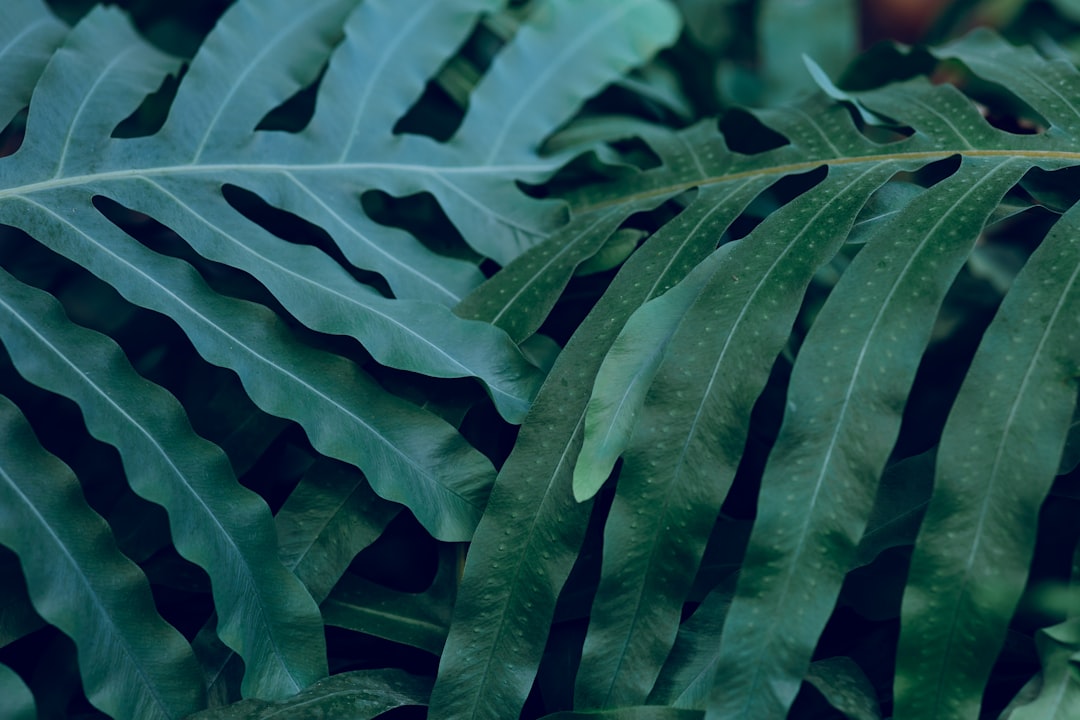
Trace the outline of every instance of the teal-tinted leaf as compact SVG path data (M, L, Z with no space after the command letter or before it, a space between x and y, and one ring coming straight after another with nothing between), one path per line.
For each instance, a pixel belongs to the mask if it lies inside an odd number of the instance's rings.
M387 393L351 361L298 344L282 322L261 306L213 294L189 265L150 251L100 220L92 233L81 234L65 247L60 244L71 227L53 215L55 232L42 236L53 245L93 265L95 250L107 264L93 268L130 298L169 315L185 331L197 350L210 362L236 370L252 400L268 413L298 420L319 452L363 468L379 495L406 504L435 537L448 540L468 539L478 518L493 475L490 461L469 445L453 427L426 411Z
M377 539L388 524L402 510L401 506L383 500L374 493L361 474L353 468L326 460L320 460L306 473L275 516L280 557L283 564L297 576L317 603L322 603L358 553Z
M582 656L575 701L579 707L613 707L641 702L647 696L674 641L681 611L708 537L742 456L752 406L768 378L771 364L786 342L803 294L817 267L836 252L863 202L898 168L889 162L870 167L836 167L823 182L766 219L752 235L728 252L685 314L680 317L641 410L635 435L627 451L605 530L603 571ZM740 378L738 383L723 382L722 378Z
M42 617L69 635L79 649L79 664L87 697L101 710L118 718L181 718L205 706L201 676L188 642L159 616L143 572L119 552L104 520L90 509L71 470L42 448L19 410L5 398L0 398L0 437L4 438L0 461L0 541L19 555L33 604Z
M814 82L826 95L838 101L850 103L859 114L862 121L868 125L878 125L882 126L895 125L896 121L880 117L876 115L859 102L857 95L850 94L837 87L832 81L829 74L816 62L814 58L804 53L802 57L802 61Z
M629 444L638 412L645 401L645 395L665 354L667 345L678 326L678 318L685 314L733 245L729 243L697 265L686 278L662 295L646 303L631 316L605 357L597 376L587 409L584 441L574 470L573 490L576 500L583 501L592 498L609 476L618 458Z
M1062 623L1040 630L1035 639L1042 667L1041 683L1034 700L1016 708L1003 716L1003 720L1067 720L1080 714L1080 618L1073 618Z
M453 141L485 152L477 160L484 166L499 158L526 163L545 138L578 109L588 97L675 40L680 29L679 15L669 3L653 0L546 0L540 2L490 72L485 76L471 97L470 111ZM620 37L618 44L604 40L614 34ZM530 78L524 86L520 83L523 77Z
M656 706L638 706L596 711L568 711L558 712L543 716L542 720L693 720L701 720L704 714L700 711Z
M36 720L37 712L33 696L29 689L20 677L10 668L6 665L0 663L0 715L7 720Z
M517 342L523 341L538 329L556 302L577 268L600 250L631 209L620 206L611 209L578 216L545 241L522 254L464 300L454 309L458 315L487 322L502 328Z
M416 676L396 668L353 671L335 675L320 681L285 701L271 702L256 700L244 700L225 707L206 710L191 716L189 720L268 720L273 717L282 720L321 720L325 718L347 718L351 720L371 720L394 708L425 705L430 691L430 679Z
M783 423L764 472L753 530L722 639L715 687L710 699L709 716L717 718L764 718L784 715L793 702L865 528L879 478L899 431L904 403L946 293L964 263L993 207L1025 171L1023 165L1010 159L967 160L956 173L906 206L856 257L822 308L799 352L792 372Z
M68 322L59 304L45 293L25 286L0 269L0 336L18 371L30 381L73 399L80 406L90 434L119 448L129 484L140 495L167 508L177 552L207 571L213 586L221 639L244 658L248 669L244 686L246 694L273 698L295 693L326 674L325 647L317 607L302 585L277 559L277 546L271 515L262 498L238 484L222 450L194 434L179 403L169 393L137 375L118 346L106 337Z
M1080 211L1072 209L1058 221L1018 275L981 342L941 435L933 494L914 550L902 607L901 630L894 687L897 719L978 714L983 690L1027 578L1041 506L1054 479L1077 400L1077 359L1080 355L1080 241Z
M347 42L339 49L320 86L320 92L326 102L319 106L309 126L312 136L342 138L342 145L321 148L321 152L342 161L359 161L384 151L383 146L394 141L394 125L416 100L428 81L467 38L481 13L495 13L506 5L506 0L416 0L408 3L391 0L364 0L349 18L345 28ZM385 262L405 264L409 256L400 256L396 247L394 253L378 250ZM421 247L410 238L411 246Z
M867 520L867 526L859 543L853 568L869 565L882 552L891 548L914 544L923 515L930 498L933 481L934 455L933 450L916 456L907 458L887 468L880 479L872 508Z
M577 267L574 273L575 277L586 276L608 271L617 267L624 262L647 234L645 231L628 228L624 228L612 234L598 252Z
M33 608L17 556L6 548L0 547L0 648L5 646L43 627L45 623Z
M281 563L300 580L317 603L323 601L359 552L376 540L386 526L401 511L401 506L383 500L373 493L361 473L354 468L322 458L307 471L274 518ZM225 703L233 698L232 692L243 672L239 658L220 642L214 631L217 619L212 617L198 633L193 645L207 678L207 685L212 705Z
M356 337L379 363L436 377L482 377L495 404L508 420L519 423L543 377L539 371L527 362L505 333L487 324L460 319L439 303L418 300L386 298L370 287L356 282L342 267L316 248L281 241L236 213L220 195L221 170L201 176L191 172L180 179L162 178L110 184L110 198L155 218L183 236L195 250L208 259L243 269L261 281L280 303L307 326L326 333ZM205 199L195 209L181 198L193 192ZM264 192L270 189L269 183L262 183Z
M765 87L765 96L758 99L759 103L778 104L810 91L815 88L814 79L804 72L800 60L807 55L828 74L836 74L843 70L856 51L858 42L857 3L852 0L811 0L795 3L784 0L762 0L758 14L758 35L761 70Z
M834 657L813 662L809 668L805 680L818 690L832 706L850 720L881 720L880 705L872 684L858 665L848 657Z
M552 228L551 204L531 200L512 185L515 177L538 178L558 166L519 151L517 132L493 157L488 136L481 145L490 162L481 174L455 173L476 151L467 138L436 147L426 138L366 130L366 123L405 113L427 78L463 40L482 11L495 9L498 3L470 1L414 3L364 2L350 18L344 42L332 58L321 88L334 102L321 102L312 124L301 133L254 133L253 128L268 111L317 75L356 0L319 0L298 11L285 1L235 5L211 34L184 77L165 126L156 136L126 140L107 138L128 103L138 102L176 63L149 50L113 12L92 12L68 39L69 53L57 53L41 82L23 151L2 172L7 200L33 198L29 205L16 201L11 208L15 222L34 233L60 206L68 224L65 234L99 234L88 198L99 193L177 229L205 257L241 268L258 278L292 314L318 331L355 336L382 363L440 377L482 376L501 412L513 422L521 419L541 378L504 334L487 325L456 319L445 310L482 277L474 266L429 252L401 232L382 228L361 215L357 195L371 188L400 194L428 189L445 202L451 215L482 216L482 223L518 225L518 215L539 233ZM562 73L540 84L546 92L563 92L566 101L547 106L547 124L533 130L546 134L610 76L642 61L660 45L639 35L663 4L649 0L635 13L605 21L622 29L582 48L585 56L607 70L596 77ZM227 204L219 189L224 182L250 189L276 205L327 227L351 261L384 274L399 298L385 299L312 247L286 244L254 226ZM488 92L478 88L473 123L485 124L485 96L500 93L499 81L522 90L522 79L539 77L507 51L490 72L500 78ZM522 48L532 63L570 47L546 31L532 33L528 25L510 45ZM94 140L61 145L59 159L52 136L58 133ZM491 188L478 206L469 182ZM540 170L517 172L518 162L535 162ZM520 139L524 146L538 145L542 137ZM358 138L377 140L377 153ZM123 63L116 60L118 48L127 53ZM327 147L341 154L324 159ZM93 267L90 256L75 261ZM497 127L514 124L504 116ZM373 65L365 53L379 54Z
M703 600L691 616L680 625L677 637L648 698L649 703L686 708L705 708L714 675L723 625L734 591L734 583L730 580L713 589Z
M422 593L410 593L395 591L352 574L346 574L323 603L321 607L326 624L371 635L425 650L437 656L443 648L451 618L457 578L457 558L454 546L445 545L441 548L438 570L430 588Z
M572 472L581 441L588 395L601 360L627 318L639 305L673 285L712 250L716 239L710 232L684 234L678 219L650 238L629 260L560 354L518 436L513 452L504 464L470 548L432 700L431 718L489 718L493 720L516 715L524 704L543 653L558 596L568 576L582 542L591 504L575 502L572 493Z
M47 6L40 0L9 0L4 7L4 21L0 26L0 87L5 91L0 97L0 129L6 126L12 119L29 101L34 87L51 54L62 41L67 31L65 24L51 14Z
M266 412L297 420L306 429L314 446L323 453L363 468L379 495L406 504L437 538L461 541L471 536L493 474L490 462L465 442L455 429L427 412L387 393L350 361L300 345L280 321L261 306L214 294L188 264L149 251L95 213L77 213L81 224L32 202L27 206L42 213L21 216L48 246L79 261L114 286L128 299L168 315L182 327L198 351L210 362L236 370L252 399ZM76 207L81 201L78 192L68 189L65 206Z

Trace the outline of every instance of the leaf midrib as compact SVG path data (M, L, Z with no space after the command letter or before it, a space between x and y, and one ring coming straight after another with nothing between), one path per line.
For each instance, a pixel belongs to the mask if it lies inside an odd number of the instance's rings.
M444 175L504 175L510 173L527 174L537 172L546 172L556 168L556 162L492 166L471 165L457 166L444 166L383 162L311 163L241 163L183 164L134 168L68 176L0 189L0 200L50 190L118 179L145 178L161 175L169 176L191 174L232 172L301 174L319 172L362 173L366 171L386 171L407 172L438 177ZM1080 152L1072 153L1080 163ZM16 152L11 158L20 157Z
M109 627L113 629L114 635L135 667L137 673L143 680L143 687L147 689L167 717L172 717L169 704L162 696L157 685L148 676L141 662L137 661L138 656L123 633L117 627L114 618L102 602L100 596L87 576L82 566L72 554L68 545L54 530L52 526L26 494L18 482L0 464L0 478L6 480L9 487L23 500L25 507L29 509L51 536L70 562L71 566L78 570L77 575Z
M471 507L478 507L474 501L463 495L455 488L441 483L427 469L422 467L385 434L331 396L321 391L305 379L256 349L219 324L164 285L125 258L113 252L88 234L72 224L51 209L24 198L19 198L36 205L41 210L69 228L118 262L131 269L133 273L142 277L159 289L162 294L183 307L200 322L212 328L258 361L271 367L276 371L307 389L314 396L327 402L380 440L385 447L392 448L396 455L436 489L449 493Z
M160 443L157 436L140 421L114 400L108 389L93 381L88 374L70 360L67 354L42 334L15 308L9 305L0 298L0 304L42 344L102 400L139 432L162 459L173 474L202 508L204 516L208 517L219 530L219 534L243 561L242 566L249 570L241 582L250 589L260 612L256 621L265 629L265 635L271 642L276 660L293 681L298 691L303 688L303 683L296 678L291 668L283 659L286 655L282 649L274 626L268 621L269 611L264 601L264 594L258 590L259 586L254 577L248 555L238 544L233 534L221 521L217 513L208 505L200 492L194 488L183 470L178 466L169 452ZM254 663L254 657L248 661Z
M575 205L575 214L583 214L596 211L614 205L619 205L652 197L675 195L687 190L726 183L750 177L781 177L803 173L825 166L840 166L873 163L920 161L932 162L958 156L964 158L1006 157L1030 160L1033 165L1046 160L1062 162L1068 166L1080 164L1080 152L1049 150L1015 150L995 149L979 150L947 149L941 150L887 153L831 158L821 158L729 173L667 184L658 184L639 192L622 194L600 200L592 204ZM4 196L0 190L0 200Z

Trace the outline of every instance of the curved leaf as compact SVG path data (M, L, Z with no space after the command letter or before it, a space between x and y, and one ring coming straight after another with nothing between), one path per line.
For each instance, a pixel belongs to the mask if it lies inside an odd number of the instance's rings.
M1078 359L1080 349L1080 209L1073 208L1058 221L1018 275L981 343L943 430L933 492L915 547L903 602L895 687L896 718L977 715L984 687L1027 578L1041 506L1053 482L1077 400Z
M33 696L29 689L18 675L8 665L0 664L0 714L9 720L36 720L37 712Z
M645 402L645 394L651 384L664 357L667 345L678 326L677 318L685 314L734 244L727 243L696 266L689 275L666 293L644 304L629 319L605 357L598 374L586 412L585 438L575 466L573 481L574 496L579 502L592 498L610 474L618 458L629 445L637 414Z
M502 718L517 713L524 704L543 652L556 602L582 543L591 503L575 503L571 487L573 467L580 446L589 391L601 361L625 321L637 306L673 285L711 250L715 237L705 232L684 236L678 222L667 231L655 234L631 257L605 294L559 355L520 432L513 451L502 468L470 548L432 698L431 718Z
M1004 720L1065 720L1080 714L1080 618L1071 618L1065 622L1040 630L1036 636L1036 642L1042 667L1041 684L1036 697L1030 702L1022 705L1002 716Z
M766 220L752 236L730 251L680 321L645 399L605 529L604 565L583 656L576 701L600 708L644 701L675 638L680 613L711 529L738 466L746 438L750 410L767 379L771 364L786 342L803 293L817 267L836 251L866 197L898 169L891 162L869 168L836 167L826 180ZM725 377L740 377L739 383L723 383Z
M119 448L131 489L168 510L174 542L179 553L207 571L213 586L219 637L246 660L244 694L273 698L293 694L326 674L325 646L318 608L299 581L278 561L276 538L269 510L259 496L238 484L222 450L194 434L179 403L165 390L138 376L119 347L107 338L68 322L59 304L46 294L23 285L0 269L0 335L18 371L33 383L73 399L80 406L90 434Z
M429 694L430 680L396 669L357 670L338 674L322 680L285 701L273 703L256 700L244 700L222 708L209 709L191 716L189 720L268 720L272 718L287 718L291 720L320 720L324 718L348 718L358 720L370 720L394 708L425 705Z
M0 437L4 438L0 461L0 542L18 553L36 611L73 639L79 650L79 665L87 696L100 710L119 718L182 718L206 705L200 672L187 641L158 615L145 575L119 551L105 521L86 504L80 486L68 467L41 447L20 411L6 398L0 396Z
M822 694L829 703L851 720L881 720L881 714L878 698L869 680L857 664L847 657L834 657L812 662L805 679Z
M864 531L878 480L898 435L903 407L945 293L961 268L993 207L1025 171L1015 160L966 160L957 172L906 206L857 256L831 294L801 348L792 371L783 425L767 464L759 497L759 508L723 637L708 714L717 718L771 717L785 714L794 699Z
M376 496L360 473L349 467L322 460L306 473L275 516L280 557L283 564L299 578L317 603L323 602L358 553L375 541L402 508Z
M422 593L409 593L392 590L352 574L346 574L321 606L325 622L330 625L364 633L427 651L434 655L439 655L445 643L456 587L457 554L453 546L445 545L440 548L438 569L430 587Z
M10 0L5 7L5 21L0 28L0 88L4 88L4 94L0 96L0 128L5 127L28 102L35 85L55 48L61 43L67 31L67 27L49 11L47 6L40 0Z

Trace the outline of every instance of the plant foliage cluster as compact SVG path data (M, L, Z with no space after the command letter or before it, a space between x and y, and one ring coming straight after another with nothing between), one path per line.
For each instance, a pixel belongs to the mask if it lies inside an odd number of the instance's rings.
M1040 17L1076 18L1075 4L971 3L942 15L930 50L879 45L840 75L857 48L854 3L631 0L237 0L207 34L165 52L149 42L181 26L135 25L120 9L98 6L66 23L39 0L6 0L0 12L0 717L9 718L622 718L1074 718L1080 715L1076 412L1080 356L1080 79L1063 22L1057 36L1028 32ZM983 27L954 38L966 18L994 10L997 23L1041 44L1038 52Z

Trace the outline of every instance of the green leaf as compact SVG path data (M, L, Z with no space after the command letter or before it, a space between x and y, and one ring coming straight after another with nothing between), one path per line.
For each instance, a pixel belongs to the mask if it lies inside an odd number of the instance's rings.
M469 551L432 699L431 718L503 718L517 713L524 704L543 653L557 598L567 578L582 543L591 503L576 503L572 495L572 471L581 442L588 395L602 358L631 312L644 302L673 285L711 250L714 239L709 233L684 236L678 223L668 231L655 234L633 255L560 354L519 433L513 452L502 468Z
M313 720L325 718L348 718L358 720L370 720L394 708L425 705L430 689L430 680L396 669L375 669L353 671L335 675L320 681L285 701L269 702L258 700L244 700L222 708L209 709L191 716L189 720L267 720L274 718L293 720Z
M722 638L716 683L708 711L717 718L770 717L784 714L795 697L867 523L877 484L900 428L903 407L944 296L965 261L993 207L1024 172L1023 165L1011 160L966 160L956 173L912 202L860 252L829 297L800 350L791 377L783 423L763 476L758 509L739 582Z
M1080 714L1080 618L1071 618L1065 622L1039 630L1035 639L1042 667L1041 685L1035 698L1030 702L1020 706L1003 716L1003 720L1066 720Z
M612 234L598 252L577 267L574 273L574 277L581 277L605 272L621 265L647 235L646 231L624 228Z
M720 639L724 622L734 591L734 582L725 582L710 591L688 619L680 625L677 637L648 698L649 703L668 705L683 708L705 708L715 671Z
M803 293L818 265L836 251L866 197L897 169L890 163L871 168L838 168L825 181L768 218L752 236L730 251L678 324L646 396L632 443L627 452L605 531L603 570L583 655L576 702L606 708L642 701L647 695L675 638L680 613L710 531L738 466L746 438L750 409L767 380L771 362L785 344ZM724 377L739 377L740 383L719 382Z
M1072 209L1058 221L1018 275L981 343L942 432L933 494L917 540L904 596L894 692L897 718L977 714L983 690L1026 581L1034 547L1039 511L1055 476L1077 400L1077 360L1080 355L1080 283L1080 210Z
M666 347L678 325L676 320L686 314L706 283L718 269L733 245L728 243L697 265L689 275L666 293L646 303L631 316L606 355L599 371L586 412L585 439L574 470L573 485L574 496L579 502L592 498L609 476L618 458L630 443L637 415L645 401L645 394L652 382L665 353Z
M358 553L375 541L402 508L376 496L361 474L351 467L322 459L306 473L275 517L280 558L283 564L299 578L317 603L323 602Z
M444 645L450 623L457 577L457 555L452 546L445 545L440 548L439 566L431 586L424 593L410 593L395 591L352 574L346 574L321 605L325 624L360 632L421 649L438 656Z
M847 657L834 657L812 662L805 680L818 690L834 708L840 711L850 720L881 720L880 706L874 689L869 680L856 663Z
M491 323L502 328L517 342L521 342L536 332L556 302L577 268L600 251L627 214L623 207L577 216L560 231L518 257L490 280L464 299L454 310L461 316Z
M42 448L20 411L8 400L0 396L0 437L4 438L0 461L0 542L18 553L35 610L74 640L79 652L79 665L87 696L96 707L117 718L180 718L202 708L206 702L199 670L187 641L158 615L146 578L136 566L119 552L105 521L87 505L79 485L69 468Z
M248 668L244 684L245 694L273 698L295 693L325 674L325 647L317 607L300 583L278 561L271 515L263 500L238 484L222 450L194 434L179 403L169 393L137 375L118 346L106 337L69 323L58 303L48 295L22 284L0 269L0 335L18 371L33 383L76 400L92 435L119 448L130 485L140 495L167 508L177 551L210 574L219 618L218 633L224 642L243 656Z
M0 128L5 127L19 111L25 107L31 96L34 86L53 52L62 41L67 31L66 25L50 13L47 6L40 0L10 0L5 7L5 22L0 28L0 87L4 88L4 94L0 96Z
M0 715L9 720L36 720L37 712L33 696L29 689L18 675L8 665L0 664Z
M914 544L922 517L930 498L933 480L934 456L932 450L907 459L886 468L879 482L873 506L867 519L867 525L858 546L853 568L869 565L881 553L891 548Z
M301 581L317 604L324 601L358 553L377 539L387 525L400 512L401 507L377 497L359 472L353 468L324 458L317 461L302 478L274 518L281 563ZM243 668L237 656L219 641L214 631L217 619L212 617L199 632L193 644L208 680L207 684L212 700L218 695L230 697L229 684L235 675L243 675Z
M0 648L20 639L41 628L46 624L34 609L27 591L25 580L16 555L6 548L0 547L0 610Z

